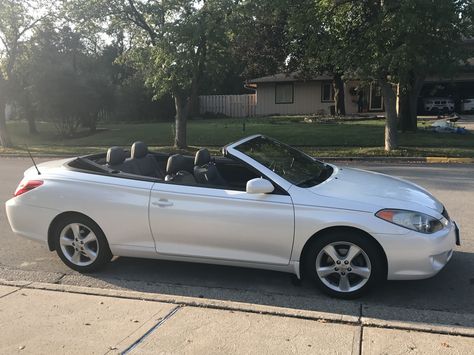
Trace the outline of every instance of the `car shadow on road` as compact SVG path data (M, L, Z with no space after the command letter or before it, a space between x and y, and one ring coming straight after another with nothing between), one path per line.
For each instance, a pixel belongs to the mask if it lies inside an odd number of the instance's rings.
M474 328L474 306L472 300L474 290L474 253L456 252L446 268L433 278L425 280L409 281L391 281L384 283L362 298L352 301L333 299L323 294L308 280L298 283L290 274L261 270L223 266L118 257L102 272L86 276L76 274L66 276L60 283L83 283L79 279L84 277L95 280L90 286L116 288L178 296L185 296L223 300L329 313L394 320L433 323L443 325L460 325Z

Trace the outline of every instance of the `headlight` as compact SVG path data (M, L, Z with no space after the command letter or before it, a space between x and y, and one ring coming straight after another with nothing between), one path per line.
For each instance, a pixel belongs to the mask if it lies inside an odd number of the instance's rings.
M439 220L431 216L418 212L405 210L391 209L385 209L378 211L375 215L380 218L394 224L416 231L423 233L429 234L434 233L444 228L444 226L448 224L448 222L444 217L443 220Z

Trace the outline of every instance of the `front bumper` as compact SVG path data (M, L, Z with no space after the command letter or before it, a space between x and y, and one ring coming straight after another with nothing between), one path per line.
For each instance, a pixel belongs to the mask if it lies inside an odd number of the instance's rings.
M413 231L403 236L385 235L379 235L376 237L384 248L387 257L388 265L387 280L410 280L430 278L438 273L449 261L453 255L453 251L459 239L459 231L454 220L447 227L436 233L429 235L423 234Z

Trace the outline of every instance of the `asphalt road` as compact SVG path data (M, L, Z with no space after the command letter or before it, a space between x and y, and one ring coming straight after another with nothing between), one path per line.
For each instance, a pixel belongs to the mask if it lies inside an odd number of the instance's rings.
M431 322L448 323L449 311L467 319L463 325L474 327L474 228L472 224L474 207L474 165L442 164L406 164L342 163L401 177L412 181L428 189L444 203L450 214L458 223L461 230L462 246L458 247L450 263L435 277L427 280L387 282L370 294L357 301L332 300L319 292L308 281L298 285L289 274L240 268L128 258L117 258L102 272L91 275L81 275L65 267L55 253L49 252L46 247L31 241L15 236L10 230L3 206L0 210L0 279L37 281L116 289L125 289L174 295L202 297L344 314L358 315L363 308L376 309L383 314L386 309L393 309L384 318L404 320L404 313L410 313L410 319L418 312L421 320L428 310ZM23 171L32 164L30 160L22 158L0 158L0 202L4 203L12 194L22 176Z

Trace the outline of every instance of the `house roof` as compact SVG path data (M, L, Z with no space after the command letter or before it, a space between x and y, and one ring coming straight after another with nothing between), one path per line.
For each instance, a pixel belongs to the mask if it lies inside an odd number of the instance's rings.
M326 75L313 76L309 77L303 77L300 73L295 72L291 73L280 73L273 75L256 78L248 80L246 84L270 83L275 82L284 82L305 81L328 80L332 80L332 76Z

